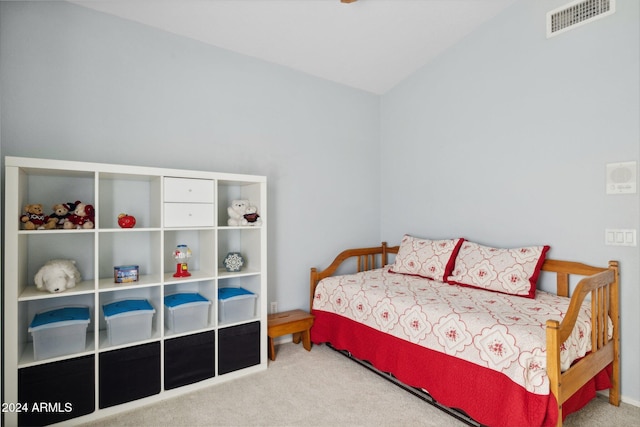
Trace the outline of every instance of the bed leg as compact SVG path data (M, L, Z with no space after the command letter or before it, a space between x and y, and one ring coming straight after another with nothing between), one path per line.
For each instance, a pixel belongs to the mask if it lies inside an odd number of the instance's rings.
M558 405L558 417L556 423L556 427L562 427L563 425L563 414L562 405Z
M620 405L620 401L619 396L613 396L616 394L611 391L614 391L610 389L609 392L609 402L611 405L618 406Z
M615 406L620 406L620 336L619 329L620 319L619 314L620 310L619 303L619 273L617 261L610 261L609 266L614 272L614 280L609 287L610 314L612 312L613 330L613 348L612 374L611 378L612 386L609 390L609 403Z
M619 369L620 371L619 363L619 359L613 362L612 386L609 390L609 404L616 406L620 406L620 398Z

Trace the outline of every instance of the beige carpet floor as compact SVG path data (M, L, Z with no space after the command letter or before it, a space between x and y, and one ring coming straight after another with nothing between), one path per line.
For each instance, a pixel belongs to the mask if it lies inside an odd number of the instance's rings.
M314 346L311 352L306 352L301 345L286 343L276 347L277 355L276 361L270 362L268 370L148 406L85 424L92 427L122 426L337 426L463 426L463 423L325 346ZM580 412L569 416L565 422L566 427L627 426L640 426L640 408L624 403L619 407L612 407L604 397L598 397Z

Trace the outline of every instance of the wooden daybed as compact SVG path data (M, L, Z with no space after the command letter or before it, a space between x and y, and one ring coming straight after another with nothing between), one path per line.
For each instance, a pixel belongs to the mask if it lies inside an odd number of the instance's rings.
M570 298L567 309L556 320L546 320L546 333L541 323L543 348L546 334L546 349L540 348L541 357L546 360L546 370L542 369L544 381L539 378L534 380L544 384L533 393L498 372L419 345L396 337L333 312L317 308L322 305L313 300L328 297L318 294L318 284L325 278L344 277L346 282L358 282L361 278L349 274L381 276L388 274L390 260L397 257L400 246L389 247L383 242L381 246L345 250L324 270L310 269L310 309L316 317L311 333L312 342L319 345L325 343L359 361L364 361L378 372L388 373L390 378L408 389L428 393L429 398L470 418L474 424L495 426L530 425L561 425L566 415L579 409L595 396L596 390L608 389L610 403L618 407L620 400L618 262L610 261L608 267L596 267L575 262L544 259L541 276L555 275L558 296ZM592 300L584 304L591 309L590 350L566 369L561 368L561 348L578 322L578 314L585 298ZM439 283L439 288L448 291L455 287L469 295L463 287ZM471 289L478 296L497 295L485 290ZM534 290L536 297L544 292ZM359 291L360 297L367 294ZM344 304L356 304L351 301Z

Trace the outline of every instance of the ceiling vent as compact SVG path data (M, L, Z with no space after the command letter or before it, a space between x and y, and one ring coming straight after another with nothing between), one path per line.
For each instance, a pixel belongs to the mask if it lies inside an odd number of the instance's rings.
M578 0L561 7L553 10L547 13L547 37L551 37L582 25L615 13L615 0Z

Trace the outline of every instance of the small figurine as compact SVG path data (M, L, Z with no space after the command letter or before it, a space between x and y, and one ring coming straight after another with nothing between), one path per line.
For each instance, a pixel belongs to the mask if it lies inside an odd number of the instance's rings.
M188 266L187 259L192 256L191 250L186 245L182 244L183 245L178 245L173 254L174 258L178 261L176 272L172 277L187 277L191 276L188 270Z
M125 213L120 213L118 216L118 225L122 228L132 228L135 226L136 222L136 218L133 216L129 215Z

